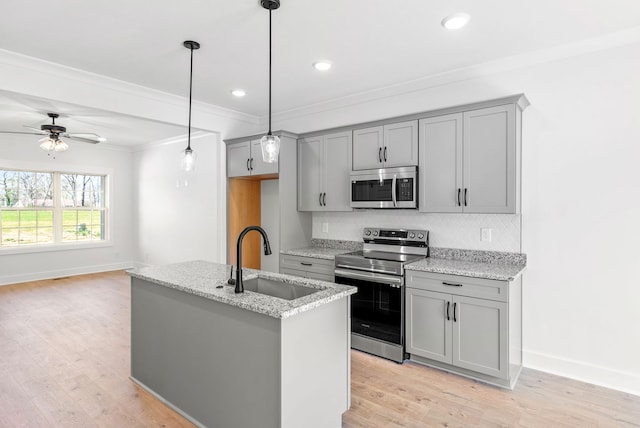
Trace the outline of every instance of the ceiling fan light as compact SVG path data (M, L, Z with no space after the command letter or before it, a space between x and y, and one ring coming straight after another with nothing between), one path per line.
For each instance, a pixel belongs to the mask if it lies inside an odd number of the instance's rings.
M68 144L62 140L58 140L55 142L54 151L58 152L62 152L68 150L69 148Z
M182 151L181 163L181 169L184 171L189 172L194 170L197 156L195 152L192 149L188 148Z
M262 151L263 161L267 163L273 163L278 161L279 150L280 146L280 140L278 136L270 134L267 134L261 138L260 142Z
M49 137L46 137L42 143L40 144L40 148L44 150L49 151L54 150L56 144L54 140Z

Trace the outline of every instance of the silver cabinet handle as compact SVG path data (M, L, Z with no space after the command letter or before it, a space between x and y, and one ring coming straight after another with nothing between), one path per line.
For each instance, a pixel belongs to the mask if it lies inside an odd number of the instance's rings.
M443 285L448 286L462 287L462 284L460 283L456 283L442 282Z

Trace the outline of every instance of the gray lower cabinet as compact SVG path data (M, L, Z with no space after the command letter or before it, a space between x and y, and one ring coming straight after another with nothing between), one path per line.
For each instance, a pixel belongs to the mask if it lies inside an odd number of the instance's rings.
M334 269L335 261L331 260L317 258L304 256L286 255L280 255L280 273L320 280L332 282L335 280Z
M420 272L408 271L406 286L406 350L413 360L504 387L513 388L522 367L521 328L521 280L501 281Z
M278 163L267 163L263 161L260 140L256 139L227 145L227 177L232 177L253 176L278 173Z
M337 133L310 137L298 140L298 211L352 211L350 204L350 191L349 176L351 168L352 132L346 132Z
M427 212L504 213L519 213L520 157L521 138L520 133L521 113L522 109L518 103L512 103L451 114L426 118L419 121L420 183L420 211Z

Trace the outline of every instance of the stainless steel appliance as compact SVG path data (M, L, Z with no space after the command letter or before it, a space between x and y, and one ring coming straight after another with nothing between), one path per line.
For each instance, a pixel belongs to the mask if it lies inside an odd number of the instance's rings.
M418 171L416 165L408 167L389 168L370 170L354 171L350 173L351 187L351 207L356 208L418 208L417 177Z
M335 282L358 287L358 292L351 296L351 347L401 363L405 358L404 326L405 294L404 265L429 255L429 231L421 230L365 228L363 232L364 250L335 256Z

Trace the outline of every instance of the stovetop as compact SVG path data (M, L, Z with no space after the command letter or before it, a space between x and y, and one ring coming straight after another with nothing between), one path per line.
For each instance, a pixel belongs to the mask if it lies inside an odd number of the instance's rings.
M336 257L348 256L350 258L354 258L371 259L380 260L391 261L399 263L409 263L425 257L424 255L410 254L402 254L390 252L382 251L369 250L367 251L357 251L343 254Z

